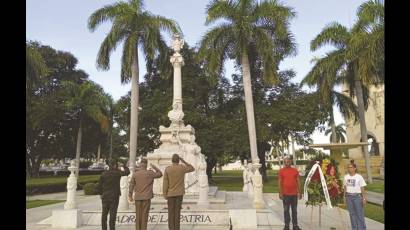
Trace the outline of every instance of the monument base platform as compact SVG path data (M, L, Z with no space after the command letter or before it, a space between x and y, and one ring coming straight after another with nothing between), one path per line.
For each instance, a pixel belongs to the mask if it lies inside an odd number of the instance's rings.
M215 196L209 199L210 203L207 207L197 205L193 198L184 198L181 211L181 229L191 226L189 229L230 229L231 225L235 229L282 229L284 224L281 218L269 208L261 209L254 209L252 201L245 192L233 192L219 191L213 187L212 192ZM167 229L168 220L168 213L166 200L156 196L151 204L148 222L149 228L162 229ZM101 206L96 210L82 210L81 218L82 226L101 226ZM135 225L135 211L133 206L128 210L122 211L118 211L116 225L125 227L127 225L131 227ZM38 223L39 224L49 224L53 223L52 216Z

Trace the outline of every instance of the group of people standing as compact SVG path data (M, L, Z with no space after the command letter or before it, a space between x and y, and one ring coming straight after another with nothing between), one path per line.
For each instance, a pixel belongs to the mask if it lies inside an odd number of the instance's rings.
M291 167L292 162L290 158L285 158L284 162L286 166L279 170L278 175L279 197L283 202L285 226L284 230L290 230L290 220L292 220L293 230L302 230L298 225L297 214L297 207L298 199L302 199L302 194L300 190L299 171L295 168ZM363 177L357 173L357 167L352 159L348 167L348 173L344 176L343 180L345 200L349 212L352 230L364 230L366 229L364 213L364 208L366 201L365 186L367 185ZM290 208L292 211L292 219L290 216Z
M176 154L172 155L172 164L166 168L163 174L159 168L152 164L150 165L153 170L148 170L148 161L144 157L133 173L130 183L128 198L129 202L135 202L135 211L136 215L135 222L136 230L147 230L148 218L152 197L153 199L153 187L154 179L164 176L163 181L163 197L167 199L168 211L168 226L170 230L180 230L180 215L182 206L183 196L185 193L185 184L184 180L185 174L195 171L194 167ZM297 214L297 201L303 197L300 188L299 171L295 168L291 167L292 160L287 157L284 161L285 167L279 170L278 175L279 197L283 202L285 226L283 230L290 230L290 221L292 220L293 230L302 230L298 225ZM102 174L96 188L97 193L101 195L102 203L102 212L101 225L103 230L107 230L107 216L110 212L110 218L109 222L110 230L114 230L120 193L120 180L121 176L127 176L131 172L125 165L122 170L118 170L118 166L117 162L111 162L110 169ZM353 160L348 166L348 174L345 175L343 181L345 194L345 198L350 217L352 229L357 230L366 230L364 214L364 207L366 203L366 198L365 189L366 183L362 176L356 172L357 168ZM292 216L290 216L290 208L292 211Z
M148 170L148 163L147 159L143 158L133 173L131 178L128 197L128 200L133 203L135 202L135 224L136 230L147 230L149 212L153 196L153 187L154 179L164 176L163 181L163 197L167 199L168 211L168 226L170 230L180 230L180 214L182 206L183 195L185 194L184 178L186 173L192 172L196 169L177 154L172 154L172 164L166 168L163 174L159 168L152 164L149 164L153 170ZM114 230L119 199L121 194L120 189L120 180L121 176L126 176L130 173L128 168L124 166L124 171L118 170L118 165L115 161L110 164L110 169L102 174L96 188L97 193L101 195L102 203L102 209L101 225L103 230L107 230L107 216L110 212L110 218L109 222L110 230Z

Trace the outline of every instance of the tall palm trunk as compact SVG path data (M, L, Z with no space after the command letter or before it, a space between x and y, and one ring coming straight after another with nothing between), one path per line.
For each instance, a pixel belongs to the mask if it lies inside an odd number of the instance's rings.
M138 118L139 96L139 77L138 54L138 47L136 44L134 48L134 53L132 65L131 94L131 109L130 132L130 149L129 156L131 173L134 171L137 151L137 147L138 125Z
M337 143L336 130L335 122L334 120L333 107L331 106L330 114L330 118L331 132L331 142L333 143Z
M295 141L292 136L291 134L290 136L292 147L293 161L293 163L296 168L297 163L296 165L296 159L297 161L296 156L295 147L295 143L294 143Z
M365 113L363 96L362 85L356 74L355 79L355 87L357 99L360 126L361 136L362 142L366 142L367 144L367 131L365 119ZM366 145L364 146L363 147L363 151L365 162L366 169L367 173L368 183L372 183L372 178L371 174L370 161L368 151L368 146Z
M101 144L99 144L97 154L97 163L99 163L100 157L101 156L100 153L101 148Z
M251 85L250 72L250 68L248 56L246 52L242 53L241 61L243 72L243 82L245 98L245 103L247 118L248 129L249 137L252 162L253 163L259 162L259 160L257 152L257 146L256 133L254 113L253 100Z
M81 147L82 133L82 117L80 117L78 133L77 137L76 152L76 168L77 166L76 173L77 178L79 175L80 158Z
M110 145L109 158L110 163L112 160L112 127L111 125L110 138Z

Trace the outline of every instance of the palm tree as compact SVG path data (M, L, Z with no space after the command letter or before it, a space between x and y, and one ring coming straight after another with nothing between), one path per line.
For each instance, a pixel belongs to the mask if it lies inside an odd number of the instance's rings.
M69 81L64 81L62 84L64 89L63 93L67 94L67 99L65 102L66 107L75 114L79 124L78 129L76 149L76 168L77 166L76 176L78 176L81 150L82 130L84 120L88 117L92 119L97 122L100 126L102 132L107 132L109 124L107 115L106 111L109 103L108 99L104 93L102 88L97 85L93 83L88 81L79 85Z
M231 0L223 1L213 0L207 7L207 12L206 25L209 25L221 19L226 20L207 32L200 41L200 45L198 57L203 60L205 65L212 76L217 76L222 72L224 60L228 58L235 59L238 64L242 67L246 111L252 162L259 163L258 157L253 104L249 58L249 53L252 49L256 50L257 55L263 63L263 68L264 80L269 83L275 83L279 80L277 71L279 63L285 56L295 54L296 50L294 41L289 29L289 20L295 16L295 12L289 7L282 5L276 1L262 1L259 3L253 0Z
M368 1L360 6L357 14L359 19L350 31L345 27L337 23L334 23L324 28L311 43L311 50L315 51L326 44L330 44L334 45L341 58L339 64L339 68L343 69L344 81L349 86L351 97L356 95L357 101L361 134L361 138L363 142L367 142L367 131L364 112L365 112L365 102L363 88L373 84L377 84L384 81L384 75L383 71L384 67L379 65L385 61L379 56L384 56L384 7L379 1ZM368 182L372 183L368 150L365 146L363 152L365 160Z
M101 45L100 49L97 56L97 68L104 70L109 70L110 54L115 50L119 43L124 42L121 63L121 83L125 84L131 80L131 118L130 125L131 129L130 136L130 168L133 169L135 164L137 148L138 117L139 97L139 74L138 51L138 46L140 46L147 60L155 57L159 52L167 56L168 49L161 34L161 30L170 33L180 33L181 30L175 21L159 16L153 15L149 12L144 10L142 0L130 0L126 2L119 2L109 5L97 10L89 17L88 24L88 28L93 32L98 26L107 21L111 21L113 26Z
M343 123L334 127L334 128L332 127L326 130L325 133L326 137L330 132L330 140L335 143L333 140L335 139L337 144L338 143L345 143L346 141L345 134L346 136L346 131L343 126L345 126L345 124ZM334 137L335 135L335 138Z
M356 121L358 117L358 111L357 107L353 102L351 98L335 90L335 86L345 79L340 74L340 68L344 61L343 51L336 50L326 54L325 57L318 59L314 59L315 64L312 69L302 81L301 84L305 84L311 87L316 86L318 95L323 106L328 109L330 115L329 119L329 123L331 127L331 143L338 143L334 118L333 105L336 105L344 118L349 119L353 117Z

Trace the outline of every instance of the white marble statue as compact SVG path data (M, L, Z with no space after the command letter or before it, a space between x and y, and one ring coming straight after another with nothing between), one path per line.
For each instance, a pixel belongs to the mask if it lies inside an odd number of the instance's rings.
M209 204L208 195L209 190L208 177L206 173L206 170L207 166L206 161L201 153L201 160L199 164L199 169L198 167L199 173L198 177L199 185L199 198L197 204L200 205L207 205Z
M175 52L179 53L182 48L183 48L184 42L184 41L179 34L174 34L173 37L172 44L172 48Z
M250 181L248 175L247 161L245 159L243 169L243 192L247 192L248 190L248 183L250 183Z
M129 180L128 176L122 176L120 180L120 186L121 194L119 200L118 210L128 210L129 208L128 196ZM120 162L120 167L121 171L124 171L123 165Z
M177 103L173 103L173 108L172 110L168 112L168 116L171 121L171 126L179 126L183 123L183 119L184 115L183 111L182 111L180 103L176 102Z
M252 182L253 174L253 170L252 163L248 163L247 168L247 182L248 180L247 187L248 197L251 198L252 198L254 194L253 181Z
M260 174L259 169L255 169L252 177L252 181L254 196L254 207L255 205L259 206L262 205L262 207L264 202L263 199L263 190L262 192L263 186L263 182L262 177Z
M184 144L180 143L183 147L183 150L184 154L183 158L195 168L195 172L187 173L185 176L185 186L187 193L193 193L198 191L199 189L198 183L199 169L199 164L205 162L206 165L206 163L203 155L201 152L201 148L196 144L194 135L191 135L191 138L189 143Z
M76 160L72 160L70 163L70 167L68 169L71 173L67 180L67 199L64 205L64 209L75 209L77 205L76 204L76 194L77 182L77 178L75 175L75 170L77 169L76 164Z

